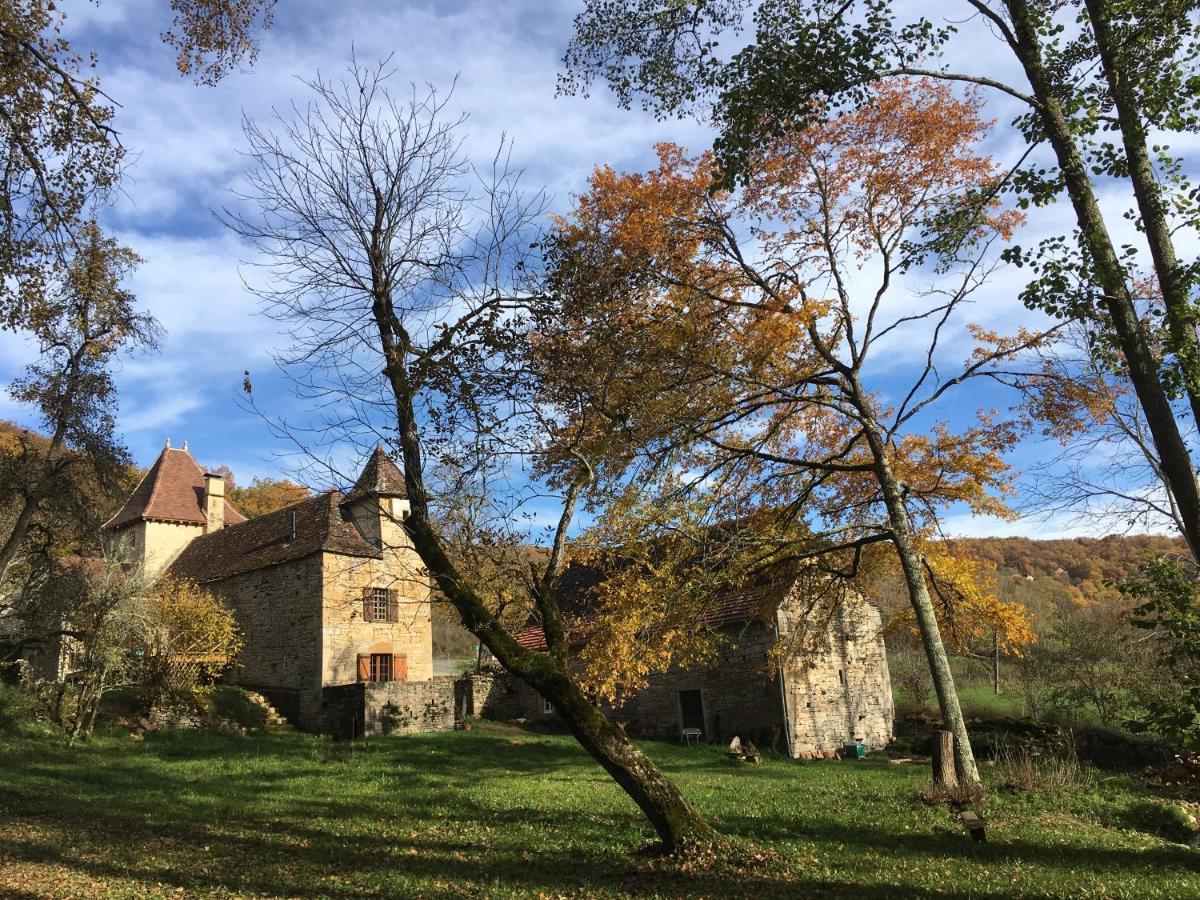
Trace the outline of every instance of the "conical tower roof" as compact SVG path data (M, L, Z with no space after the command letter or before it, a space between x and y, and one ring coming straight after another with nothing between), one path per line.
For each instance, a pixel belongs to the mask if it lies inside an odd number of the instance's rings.
M383 449L381 445L377 445L352 488L342 503L350 503L368 496L407 497L404 476L399 468Z
M144 520L203 525L207 522L204 506L204 472L187 450L168 447L163 451L116 515L103 526L107 529L118 529ZM241 523L246 519L225 499L224 504L224 520L227 525Z

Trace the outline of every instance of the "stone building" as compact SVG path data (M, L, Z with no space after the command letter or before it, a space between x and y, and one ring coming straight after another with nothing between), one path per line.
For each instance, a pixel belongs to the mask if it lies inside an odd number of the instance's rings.
M851 742L879 749L891 740L893 723L891 686L879 611L859 595L848 595L816 640L794 641L808 606L795 578L784 578L767 590L732 598L711 611L705 623L720 630L720 650L712 664L704 668L675 668L651 676L647 687L609 712L632 735L680 741L684 729L696 729L701 740L729 742L735 735L798 757L835 752ZM557 718L552 705L526 685L504 674L478 676L472 681L465 705L476 714L492 718L553 722ZM517 636L526 648L546 649L541 629L531 626ZM787 648L803 644L811 650L790 652L772 674L770 652L782 641Z
M325 492L275 512L247 520L225 498L222 476L204 472L186 449L173 449L168 445L121 509L104 527L149 577L165 575L193 580L226 602L236 615L246 643L230 680L266 695L287 718L303 729L352 734L382 730L433 730L453 726L453 684L447 679L433 679L430 582L401 524L408 510L402 473L380 448L375 449L349 493Z

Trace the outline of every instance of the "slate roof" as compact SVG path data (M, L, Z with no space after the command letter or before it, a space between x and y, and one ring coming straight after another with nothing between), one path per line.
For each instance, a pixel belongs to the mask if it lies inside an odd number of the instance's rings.
M115 531L144 520L203 525L207 522L204 503L204 472L187 450L167 447L163 451L118 512L103 527ZM245 517L226 499L224 517L227 526L245 522Z
M404 476L393 460L386 454L381 446L377 445L352 488L343 501L349 503L366 496L377 495L407 498Z
M321 551L361 557L378 558L382 553L365 539L341 507L344 498L338 491L331 491L304 500L285 508L197 538L188 544L168 569L171 575L201 583L219 580L257 569L301 558ZM296 529L292 535L293 515Z

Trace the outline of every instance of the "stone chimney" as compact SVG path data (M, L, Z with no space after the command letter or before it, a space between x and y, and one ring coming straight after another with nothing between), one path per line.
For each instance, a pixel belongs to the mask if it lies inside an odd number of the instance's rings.
M224 509L225 505L224 496L225 489L224 480L220 474L210 473L204 473L204 505L207 522L204 533L209 533L221 530L224 526Z

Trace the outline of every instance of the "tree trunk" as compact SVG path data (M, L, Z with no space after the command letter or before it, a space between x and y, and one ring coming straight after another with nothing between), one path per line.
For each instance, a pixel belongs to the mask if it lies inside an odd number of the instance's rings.
M993 636L992 669L992 675L994 694L997 695L1001 694L1000 685L1000 647L998 631L994 629Z
M394 316L388 299L377 299L373 308L386 362L385 370L393 395L411 513L402 523L422 560L445 596L459 613L465 627L472 632L506 670L520 678L551 702L574 736L641 809L659 837L666 852L675 853L716 836L714 831L665 775L588 699L567 671L567 661L550 652L525 650L488 610L480 597L469 587L447 555L429 517L428 498L424 484L421 442L415 419L414 393L404 365L409 351L408 336Z
M1200 428L1200 347L1197 340L1196 317L1188 291L1187 278L1178 261L1166 208L1154 170L1145 130L1133 85L1125 76L1128 58L1112 28L1107 2L1103 0L1085 0L1102 66L1115 106L1135 197L1162 293L1169 336L1178 358L1194 421Z
M936 786L947 788L956 788L958 784L955 762L954 746L955 742L953 733L945 730L936 730L933 735L932 759L933 781Z
M0 579L2 579L8 567L16 557L32 522L38 507L38 501L34 496L26 495L23 499L21 508L3 545L0 549Z
M900 486L892 472L883 438L865 403L865 395L856 379L852 379L851 390L863 421L864 432L874 458L875 472L887 509L893 545L898 556L928 662L944 725L954 736L954 755L962 780L969 784L979 784L979 777L946 650L944 645Z
M1121 266L1067 119L1044 64L1039 38L1026 0L1004 0L1013 24L1016 52L1040 106L1039 113L1048 138L1056 154L1084 242L1091 255L1104 296L1100 300L1107 311L1129 371L1129 375L1154 440L1164 477L1182 515L1185 539L1194 558L1200 563L1200 490L1192 461L1159 375L1159 365L1137 313Z

